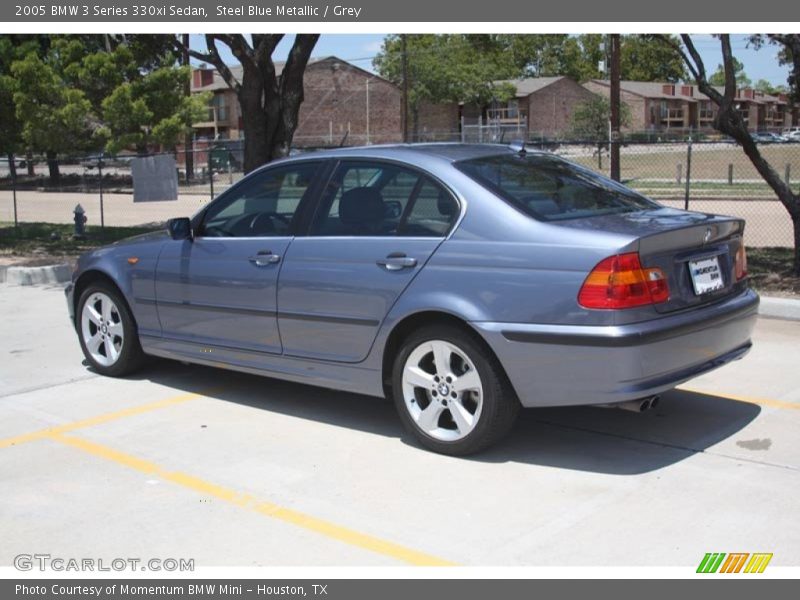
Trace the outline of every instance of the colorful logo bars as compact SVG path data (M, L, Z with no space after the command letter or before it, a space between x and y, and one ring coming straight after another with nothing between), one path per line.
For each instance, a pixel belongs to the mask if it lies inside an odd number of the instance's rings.
M773 556L773 553L706 553L704 557L701 561L696 571L698 573L763 573Z

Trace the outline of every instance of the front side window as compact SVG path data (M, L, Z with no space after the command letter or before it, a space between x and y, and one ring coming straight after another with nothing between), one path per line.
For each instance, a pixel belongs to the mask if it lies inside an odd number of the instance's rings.
M458 214L458 205L452 195L426 175L397 165L385 163L355 162L341 164L334 173L324 195L312 227L311 236L395 236L440 237L446 234Z
M455 164L460 170L531 217L544 221L553 221L629 212L658 208L658 204L628 188L584 168L551 155L539 154L505 154L462 161Z
M209 207L203 219L199 235L207 237L272 237L289 235L291 222L320 165L316 162L306 162L284 167L278 167L255 174L222 196Z

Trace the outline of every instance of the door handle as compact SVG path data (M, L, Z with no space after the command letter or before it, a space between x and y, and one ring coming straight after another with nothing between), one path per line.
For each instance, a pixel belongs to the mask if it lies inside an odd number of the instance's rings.
M389 271L395 271L407 268L414 268L417 264L417 260L414 258L406 256L406 254L399 252L395 252L390 254L384 259L376 261L378 265Z
M278 263L282 257L280 255L274 254L269 250L264 251L260 251L254 256L249 257L248 260L255 265L260 267Z

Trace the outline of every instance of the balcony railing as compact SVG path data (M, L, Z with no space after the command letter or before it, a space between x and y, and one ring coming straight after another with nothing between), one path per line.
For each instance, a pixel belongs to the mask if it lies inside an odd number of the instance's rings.
M508 108L495 108L487 110L487 120L502 123L525 123L527 116L526 111L522 109Z
M684 113L683 109L661 109L661 117L662 121L683 121Z

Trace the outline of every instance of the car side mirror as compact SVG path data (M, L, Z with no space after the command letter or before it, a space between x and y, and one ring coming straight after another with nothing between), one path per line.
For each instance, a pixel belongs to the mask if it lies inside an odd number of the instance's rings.
M180 240L193 239L190 219L186 217L181 218L173 218L168 221L168 229L170 236L173 240Z

